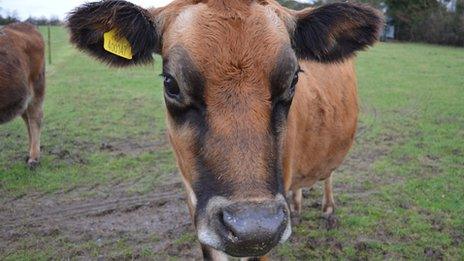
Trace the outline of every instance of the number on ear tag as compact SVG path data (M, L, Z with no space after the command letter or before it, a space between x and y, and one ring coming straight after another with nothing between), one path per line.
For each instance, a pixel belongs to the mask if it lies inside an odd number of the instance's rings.
M112 29L111 31L105 32L103 36L104 40L104 49L109 52L127 59L132 59L132 51L131 46L127 39L123 37L118 37L116 33L116 29Z

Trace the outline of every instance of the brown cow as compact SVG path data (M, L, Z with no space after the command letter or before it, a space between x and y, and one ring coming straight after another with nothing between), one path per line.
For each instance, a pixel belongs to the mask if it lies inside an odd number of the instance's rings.
M43 104L45 88L45 71L44 48L44 42L41 35L33 25L26 23L12 23L0 29L0 124L5 123L13 119L17 116L21 115L28 129L29 139L29 156L26 163L32 168L38 164L40 153L40 142L41 124L43 116L43 112L42 108Z
M334 210L331 180L331 173L342 161L352 144L357 122L357 97L355 72L352 58L355 52L372 44L377 40L382 21L381 16L374 10L364 5L349 3L338 3L301 11L287 10L272 0L178 0L162 8L146 10L127 2L112 0L85 4L72 12L69 17L71 40L77 47L114 66L133 65L151 61L153 52L161 54L163 59L164 93L167 110L168 133L188 195L189 207L205 259L220 259L228 255L244 257L263 256L278 243L287 240L291 233L289 207L285 198L286 192L294 191L294 210L300 212L301 187L309 187L319 180L325 180L324 213L329 216ZM105 52L103 34L111 30L117 30L119 36L126 38L132 48L132 60Z

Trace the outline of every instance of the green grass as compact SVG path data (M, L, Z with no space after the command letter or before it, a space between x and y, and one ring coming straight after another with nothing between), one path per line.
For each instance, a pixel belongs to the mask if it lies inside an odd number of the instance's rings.
M417 44L388 43L379 45L359 55L357 66L361 106L360 133L350 158L334 175L335 194L339 224L335 229L327 230L319 209L306 207L290 241L277 248L273 255L296 260L315 258L320 259L439 259L460 260L464 254L464 49ZM40 167L32 172L27 169L23 160L27 154L27 139L25 127L21 119L0 126L0 201L40 193L52 193L78 187L92 187L99 184L138 181L128 192L145 193L155 186L169 173L176 171L173 155L166 141L161 81L158 76L161 66L159 56L154 65L128 69L110 69L69 46L66 33L62 28L52 28L52 41L53 64L47 66L47 93L45 105L45 120L42 139L43 151ZM21 248L7 257L12 260L25 259L35 260L48 259L58 252L77 253L82 250L99 253L94 241L79 243L65 243L63 249L37 248ZM131 258L133 248L122 239L107 256ZM319 202L322 196L319 185L305 201L307 205ZM102 143L116 144L125 149L116 152L100 148ZM191 234L185 234L172 243L181 245L195 239ZM150 249L143 249L141 256L156 256ZM33 238L45 245L51 239ZM153 146L152 150L136 150L141 146Z
M118 157L107 151L100 149L101 144L110 142L124 144L147 145L164 139L164 115L161 82L158 76L160 68L160 59L153 65L127 69L110 69L77 51L68 44L66 31L62 28L52 27L52 64L47 66L47 84L44 123L41 142L43 147L40 167L31 174L26 167L23 160L27 154L27 136L24 124L20 118L0 127L0 163L0 187L3 193L19 195L28 192L50 192L76 186L91 186L96 183L104 183L117 178L128 179L142 176L147 180L146 185L155 184L160 175L166 172L175 170L170 149L165 145L151 153L129 154ZM41 28L45 35L45 28Z

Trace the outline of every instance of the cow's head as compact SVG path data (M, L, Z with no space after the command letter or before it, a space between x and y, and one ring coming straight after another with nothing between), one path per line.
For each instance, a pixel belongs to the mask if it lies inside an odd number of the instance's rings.
M336 62L351 57L354 52L371 44L376 40L381 21L380 16L372 9L359 4L341 3L296 12L285 9L272 0L178 0L163 8L146 10L125 1L114 0L86 4L72 12L68 20L72 42L81 49L112 65L123 66L151 61L153 53L161 54L163 61L164 93L167 110L168 132L189 197L189 204L200 242L234 256L258 256L266 253L279 242L285 241L291 233L288 206L285 199L282 169L282 149L285 144L286 122L299 74L299 59L308 59L323 62ZM103 34L114 29L131 44L133 56L130 60L103 50Z

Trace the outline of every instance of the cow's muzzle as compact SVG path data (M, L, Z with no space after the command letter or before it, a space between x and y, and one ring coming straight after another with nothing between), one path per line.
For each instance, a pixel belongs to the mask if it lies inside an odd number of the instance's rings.
M198 235L200 242L204 244L225 252L228 255L239 257L251 257L264 255L280 242L286 241L291 234L291 230L289 216L289 211L286 202L282 196L275 198L277 199L261 201L249 201L231 202L224 199L213 198L207 208L207 220L200 221L198 225Z

